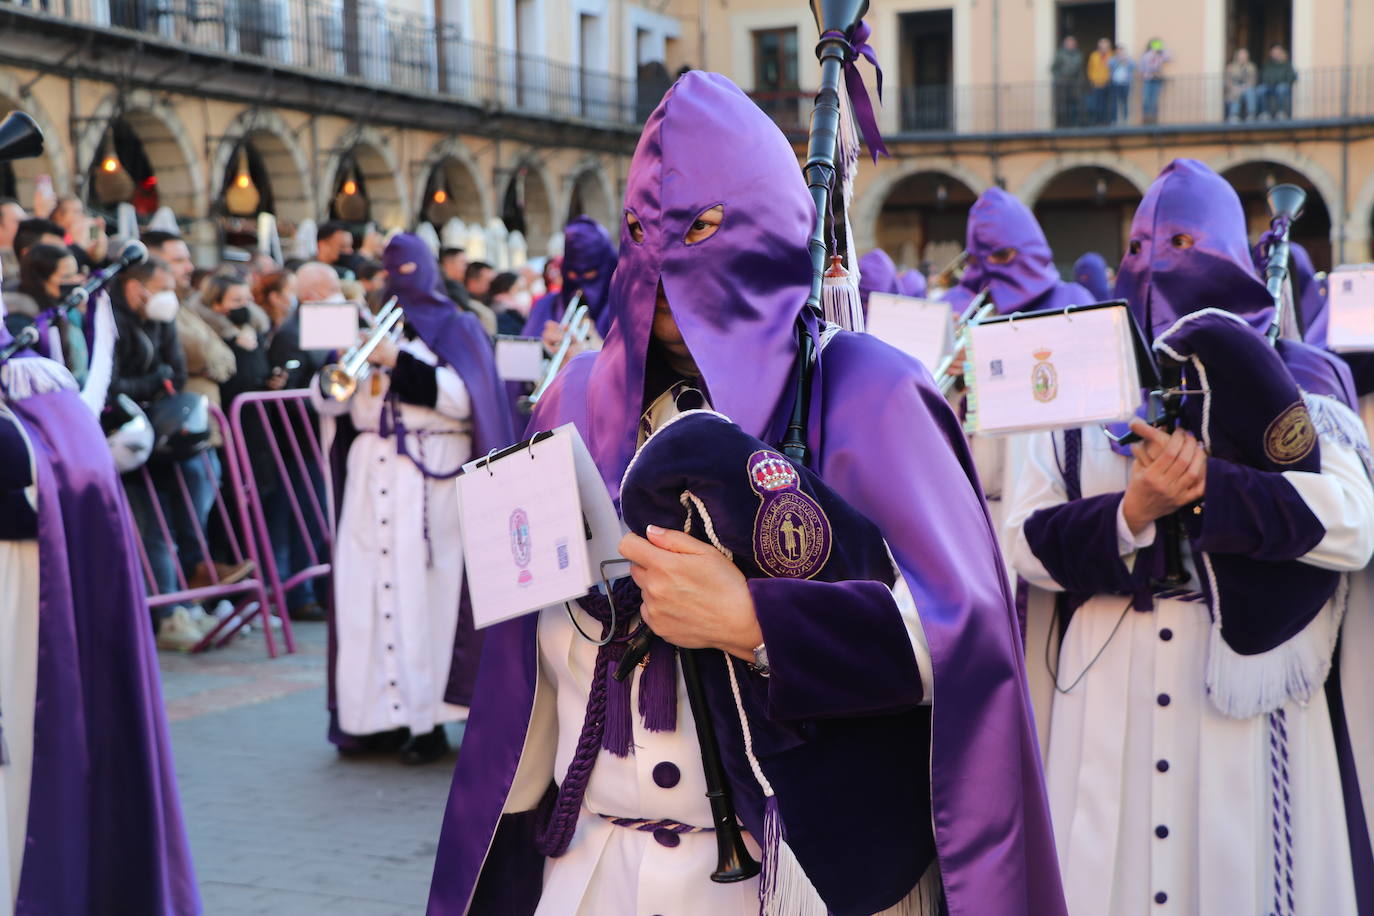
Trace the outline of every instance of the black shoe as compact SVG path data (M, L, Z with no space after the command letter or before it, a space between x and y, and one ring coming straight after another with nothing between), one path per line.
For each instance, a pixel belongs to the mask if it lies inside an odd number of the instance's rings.
M311 601L300 606L289 609L290 620L301 622L322 622L326 620L326 611L318 602Z
M335 746L339 756L348 759L354 759L395 753L409 744L411 737L408 729L401 728L390 731L355 737L357 744Z
M435 762L449 753L450 747L444 727L440 725L427 734L413 737L400 750L401 762L408 765L421 765Z

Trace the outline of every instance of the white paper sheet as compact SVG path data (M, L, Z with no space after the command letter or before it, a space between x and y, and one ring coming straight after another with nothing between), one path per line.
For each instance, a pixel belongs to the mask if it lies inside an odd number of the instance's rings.
M299 307L300 318L299 347L304 350L346 350L359 340L359 309L354 303L339 303L302 303Z
M1336 352L1374 352L1374 266L1348 267L1342 266L1331 272L1328 278L1329 318L1327 341L1329 347Z
M458 480L460 515L468 581L476 627L481 628L581 596L601 580L600 562L618 557L618 546L623 530L605 486L574 425L567 424L556 429L551 437L517 450L487 465L473 462ZM611 572L623 576L623 568Z
M1032 430L1058 429L1125 420L1132 415L1141 402L1138 366L1125 305L1017 318L1009 322L982 323L971 328L968 378L971 384L970 425L978 434L993 435Z
M498 375L504 380L522 382L541 382L546 372L543 345L541 339L513 336L497 336L495 343L495 358Z
M947 303L886 293L870 293L866 323L868 333L920 360L932 372L945 356L952 352L954 340L952 311Z

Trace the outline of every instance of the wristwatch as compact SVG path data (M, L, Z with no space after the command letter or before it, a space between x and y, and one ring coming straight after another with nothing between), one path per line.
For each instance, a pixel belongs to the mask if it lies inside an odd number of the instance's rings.
M749 668L756 673L767 678L770 674L769 662L766 645L762 643L753 649L753 662L749 663Z

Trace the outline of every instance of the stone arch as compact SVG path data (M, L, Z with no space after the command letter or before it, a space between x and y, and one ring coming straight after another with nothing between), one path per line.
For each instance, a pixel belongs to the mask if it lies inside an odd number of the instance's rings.
M511 230L521 228L526 239L529 256L538 257L548 254L554 233L561 230L561 225L556 222L552 184L543 164L528 155L508 172L501 194L501 203L498 215Z
M1099 253L1112 265L1118 264L1124 254L1132 220L1143 196L1139 175L1132 177L1108 164L1086 163L1066 166L1042 182L1038 180L1034 199L1022 198L1031 208L1047 239L1061 274L1069 278L1076 258L1087 252Z
M364 181L369 204L369 219L384 231L394 228L406 229L409 223L406 202L409 198L404 175L399 167L389 139L375 128L363 127L352 130L341 136L328 156L323 173L329 183L319 189L320 209L327 218L331 202L344 177L340 172L345 164L355 164Z
M1343 215L1341 206L1342 198L1336 184L1314 162L1289 154L1280 158L1263 155L1263 148L1258 154L1238 155L1216 169L1235 189L1241 200L1246 216L1248 233L1253 239L1269 227L1270 219L1265 199L1266 186L1273 181L1295 183L1306 187L1309 193L1303 216L1293 224L1292 239L1304 246L1318 270L1326 270L1333 266L1335 243L1341 230Z
M78 142L76 160L81 166L82 186L78 190L85 196L90 196L84 178L100 153L103 140L115 120L122 120L137 136L156 174L159 203L170 207L180 219L201 219L209 213L209 196L202 165L190 135L170 104L147 90L133 90L121 100L116 92L106 95L90 115Z
M975 200L991 183L988 179L970 169L958 160L948 157L922 157L899 166L880 171L868 185L862 194L857 195L850 212L850 221L854 237L854 249L861 253L879 245L879 221L885 206L901 185L914 177L928 172L947 176L969 190ZM901 252L889 252L896 259Z
M250 108L239 114L231 123L216 148L209 172L216 196L223 192L220 185L241 142L250 144L268 171L277 219L297 224L315 214L316 208L309 172L308 157L298 144L292 131L278 113L268 109Z
M1374 260L1374 199L1374 174L1371 174L1355 198L1346 222L1344 261L1349 262L1361 262Z
M481 171L475 159L459 137L452 136L436 144L424 161L417 221L425 221L431 197L441 178L447 182L447 192L453 196L451 214L467 224L485 225L492 215L491 188L480 180Z
M619 238L616 229L619 216L610 182L601 163L592 157L581 163L566 179L566 198L560 210L565 214L565 222L580 215L587 215L608 229L614 238Z
M1040 196L1052 182L1063 174L1077 168L1094 168L1114 173L1135 188L1138 196L1143 196L1154 178L1138 166L1124 158L1103 156L1095 153L1079 153L1064 153L1047 160L1030 173L1015 192L1018 198L1028 206L1034 207Z
M45 149L42 155L29 159L15 160L9 163L18 186L19 199L27 209L33 197L33 184L39 174L48 174L52 179L57 194L67 194L72 192L72 176L70 159L66 154L64 140L67 135L65 130L61 131L35 96L24 91L21 83L12 73L0 69L0 117L12 110L22 110L32 117L44 135Z
M1344 201L1339 184L1331 174L1314 159L1296 152L1294 148L1273 144L1256 145L1248 145L1229 150L1207 160L1206 164L1220 175L1226 172L1247 164L1272 162L1286 167L1298 173L1319 192L1330 212L1333 232L1345 219Z

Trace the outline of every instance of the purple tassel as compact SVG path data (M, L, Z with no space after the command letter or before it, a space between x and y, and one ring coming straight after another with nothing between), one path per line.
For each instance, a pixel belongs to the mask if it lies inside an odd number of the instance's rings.
M625 758L632 752L633 730L630 695L631 691L631 679L618 681L612 676L619 662L618 656L623 653L612 652L606 663L605 679L607 694L605 721L601 744L604 749L615 756Z
M641 673L638 705L646 730L653 732L674 732L677 726L676 649L661 639L655 639L652 645L647 665Z

